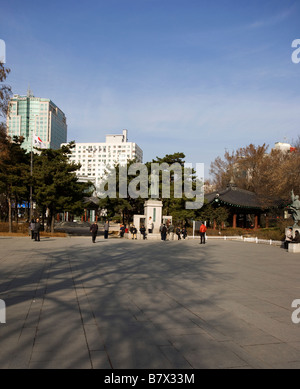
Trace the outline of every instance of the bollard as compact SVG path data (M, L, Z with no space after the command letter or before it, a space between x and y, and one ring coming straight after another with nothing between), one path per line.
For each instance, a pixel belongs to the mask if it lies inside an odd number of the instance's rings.
M6 306L4 301L0 299L0 323L6 323Z

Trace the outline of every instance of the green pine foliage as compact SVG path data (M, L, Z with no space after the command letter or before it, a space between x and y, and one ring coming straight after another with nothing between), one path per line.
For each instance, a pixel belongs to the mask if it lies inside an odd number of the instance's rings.
M87 183L79 182L75 172L80 168L80 164L69 163L68 155L74 145L74 141L66 145L57 150L49 149L41 150L40 155L35 155L33 166L33 177L34 181L33 188L34 197L39 206L44 210L48 210L49 215L48 221L52 233L54 230L54 220L56 214L65 211L75 215L80 215L84 209L84 198L89 195L88 191L92 183Z
M148 191L149 197L141 198L142 197L134 198L130 197L129 193L123 198L120 194L119 179L120 171L120 167L117 163L112 169L108 169L106 173L107 181L109 176L113 177L113 181L116 182L116 194L115 198L107 197L99 199L99 207L107 211L107 217L110 219L119 215L124 224L130 223L133 219L133 214L143 214L145 201L150 198L151 170L151 163L155 163L160 165L162 169L159 175L159 198L163 203L163 215L172 216L175 224L187 225L191 219L195 218L197 214L197 210L190 210L186 209L186 201L192 201L185 196L184 189L184 153L177 152L161 158L158 157L150 162L145 163L148 174ZM166 175L168 181L164 182L162 171L165 163L166 170L175 163L180 166L180 177L172 171ZM181 178L182 195L179 199L174 196L174 187ZM196 181L195 173L192 168L189 174L189 178L192 182L192 188L195 189ZM163 185L170 188L170 197L166 199L163 195ZM128 189L136 176L127 175L127 180L126 185ZM127 163L127 171L135 161L133 160ZM104 190L107 191L108 187L104 185Z
M4 198L4 205L6 202L6 219L9 224L9 232L12 232L12 206L16 207L17 204L28 199L28 194L30 178L30 162L28 155L21 146L24 138L19 137L15 137L12 141L2 133L0 140L0 192Z

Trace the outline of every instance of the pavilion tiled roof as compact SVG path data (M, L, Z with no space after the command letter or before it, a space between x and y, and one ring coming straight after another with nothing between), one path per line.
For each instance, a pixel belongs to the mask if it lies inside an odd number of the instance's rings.
M94 206L99 206L99 198L95 197L91 196L93 197L84 197L84 201L83 199L84 204L88 204Z
M204 195L208 203L219 202L222 204L228 205L234 207L246 208L261 209L262 207L256 194L253 192L239 188L233 184L228 184L227 188Z

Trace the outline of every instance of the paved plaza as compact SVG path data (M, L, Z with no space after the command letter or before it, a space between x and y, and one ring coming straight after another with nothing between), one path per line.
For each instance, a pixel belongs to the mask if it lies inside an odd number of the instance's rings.
M102 236L93 245L90 237L43 238L38 243L26 237L0 237L0 298L6 303L6 323L0 324L0 365L2 369L26 368L99 369L196 369L207 368L228 369L253 368L300 368L300 325L292 322L292 301L300 298L300 254L287 253L283 248L268 245L210 239L206 245L199 245L199 239L173 242L114 239L104 240Z

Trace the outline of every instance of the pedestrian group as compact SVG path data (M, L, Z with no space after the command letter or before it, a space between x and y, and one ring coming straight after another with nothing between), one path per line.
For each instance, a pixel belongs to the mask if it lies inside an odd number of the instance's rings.
M293 238L293 229L290 227L287 232L285 237L284 246L285 249L288 249L289 244L292 243L300 243L300 237L299 230L297 230L295 231L295 235Z
M164 241L169 240L173 241L176 233L177 240L186 239L187 233L186 227L182 227L178 226L175 228L172 223L162 223L159 230L161 235L161 240ZM40 234L41 226L40 219L38 218L36 219L32 219L30 223L31 239L36 241L40 241ZM135 225L131 225L129 229L124 224L120 224L119 237L123 238L125 233L131 232L132 240L137 240L137 229ZM140 232L144 240L148 239L147 238L147 230L150 235L154 229L151 216L147 225L147 229L144 224L140 228ZM90 231L92 236L92 242L96 244L96 239L98 232L98 225L96 220L90 227ZM206 226L202 223L200 230L200 235L201 243L205 243ZM109 223L110 222L106 221L104 227L104 239L108 239L109 229ZM296 238L299 237L299 233L300 232L296 231Z
M39 218L35 219L32 219L30 223L31 239L35 241L40 241L40 236L41 224Z

